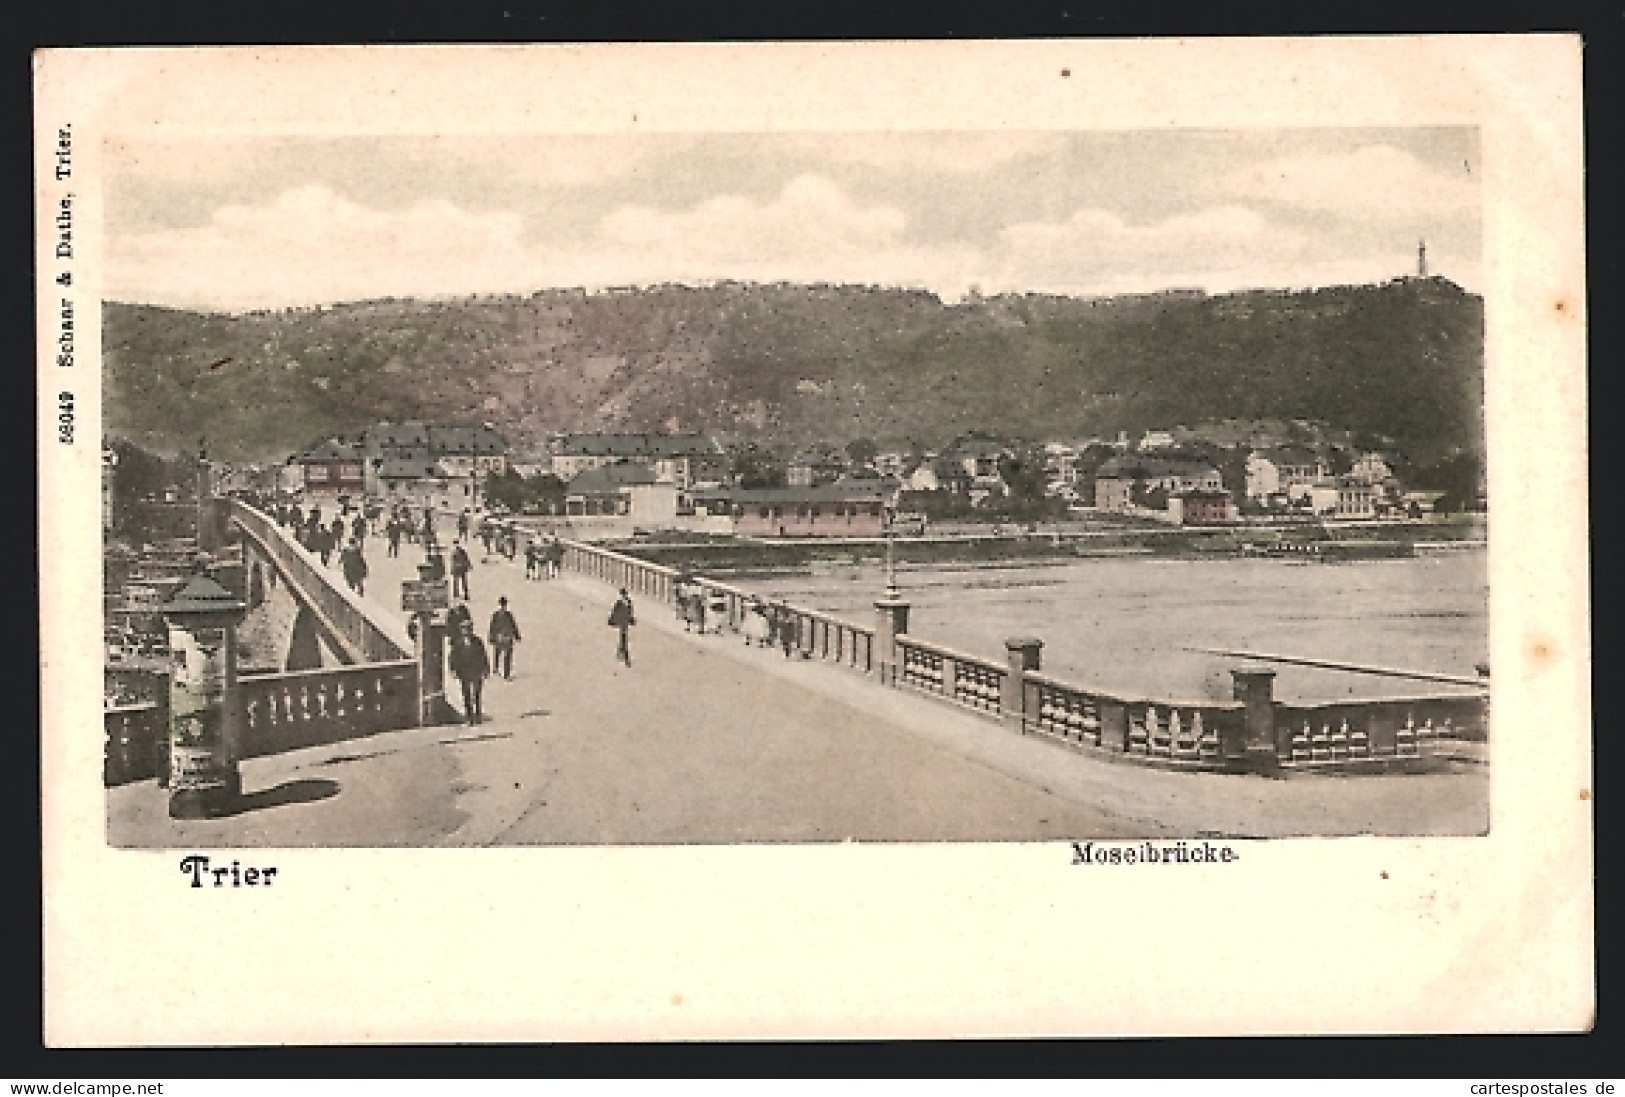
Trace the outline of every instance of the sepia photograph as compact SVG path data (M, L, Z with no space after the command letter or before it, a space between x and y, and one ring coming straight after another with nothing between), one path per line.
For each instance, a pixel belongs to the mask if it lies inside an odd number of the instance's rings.
M980 840L1482 833L1488 829L1488 652L1478 140L1473 128L1246 131L113 141L105 149L103 351L109 840L116 845L358 845Z
M43 69L39 145L45 607L46 717L47 874L87 898L94 868L134 888L148 917L221 903L247 910L285 963L305 947L278 910L342 927L346 995L449 979L465 1009L431 1024L412 1006L311 1026L338 1007L203 1017L203 997L138 1021L86 1009L88 970L57 984L65 1039L333 1039L350 1032L490 1038L604 1038L733 1035L1267 1031L1429 1031L1436 1025L1572 1023L1577 936L1506 961L1564 974L1546 993L1475 1006L1428 988L1487 953L1461 943L1513 893L1589 911L1589 894L1490 868L1510 850L1550 846L1563 879L1584 879L1590 856L1584 584L1583 285L1571 220L1531 228L1530 203L1569 215L1580 163L1530 140L1563 134L1564 39L1520 41L1162 43L206 50L59 54ZM1035 974L1050 950L996 928L1007 915L1139 921L1162 941L1206 904L1231 924L1274 919L1286 944L1257 989L1281 1001L1229 1023L1214 1010L1249 962L1238 952L1094 998L1037 974L996 1006L956 1005L931 987L1012 987L998 968L874 984L800 966L861 941L870 901L910 924L927 910ZM582 920L644 917L671 903L707 911L658 920L693 939L711 995L645 987L650 957L607 960ZM508 962L539 903L576 980L621 988L590 1017L536 981L539 1014L481 999ZM792 951L810 1006L757 1013L751 957L787 957L792 924L825 917ZM1391 941L1383 962L1312 987L1286 957L1331 938ZM451 952L389 974L362 956L433 938L432 926L479 931ZM1482 101L1506 57L1530 58L1527 100ZM915 898L974 866L987 897ZM131 908L63 904L108 932ZM1399 1000L1373 982L1425 955ZM161 959L133 955L117 969L133 988ZM1269 57L1280 71L1246 90L1234 74ZM421 926L378 913L421 904Z

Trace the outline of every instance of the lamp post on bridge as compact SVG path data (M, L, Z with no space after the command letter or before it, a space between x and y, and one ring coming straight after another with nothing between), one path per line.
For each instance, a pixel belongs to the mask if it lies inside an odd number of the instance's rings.
M875 669L882 683L890 684L896 681L901 660L896 638L907 633L910 603L902 597L897 582L895 566L895 524L893 511L888 510L886 517L887 577L884 595L874 603L877 612Z

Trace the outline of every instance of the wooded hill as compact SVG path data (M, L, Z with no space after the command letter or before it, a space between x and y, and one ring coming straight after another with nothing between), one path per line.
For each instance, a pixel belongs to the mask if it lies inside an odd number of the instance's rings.
M973 428L1021 441L1106 435L1230 418L1320 420L1370 445L1389 444L1422 461L1482 447L1483 301L1445 279L1434 278L1296 292L1256 291L1216 296L1180 293L1090 300L1039 295L1001 296L948 305L926 292L866 287L738 284L437 300L388 300L232 315L109 302L103 307L107 431L162 452L191 450L205 437L213 457L250 460L288 453L325 434L352 431L384 418L492 423L521 447L563 430L704 430L724 440L785 447L869 437L887 445L940 445Z

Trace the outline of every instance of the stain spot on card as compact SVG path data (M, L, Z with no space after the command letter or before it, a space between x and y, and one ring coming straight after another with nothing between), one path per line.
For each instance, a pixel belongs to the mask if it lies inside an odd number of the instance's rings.
M1542 672L1548 668L1556 658L1555 646L1545 638L1532 638L1528 645L1527 651L1529 659L1536 673Z

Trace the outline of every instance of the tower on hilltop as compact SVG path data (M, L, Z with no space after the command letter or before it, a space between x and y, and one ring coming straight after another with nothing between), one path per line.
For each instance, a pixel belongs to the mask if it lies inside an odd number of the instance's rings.
M1420 278L1428 278L1426 246L1425 240L1420 240L1418 247L1418 269L1417 276Z

